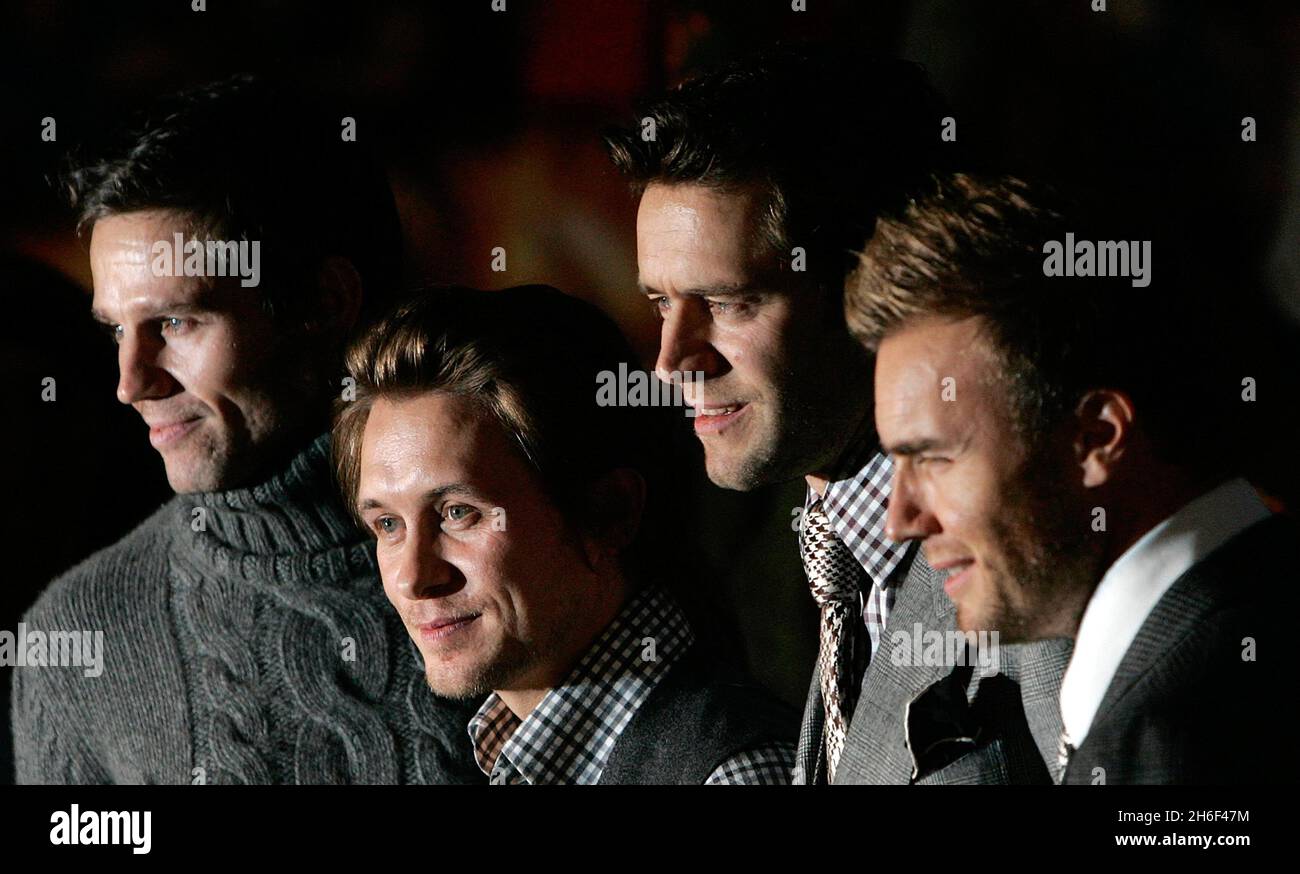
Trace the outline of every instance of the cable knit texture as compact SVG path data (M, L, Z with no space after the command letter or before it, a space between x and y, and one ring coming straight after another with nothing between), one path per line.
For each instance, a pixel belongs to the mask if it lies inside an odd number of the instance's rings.
M24 619L30 630L104 630L104 671L98 678L73 668L32 668L15 670L14 733L18 780L27 783L99 782L241 784L294 783L416 783L481 782L464 731L473 706L434 698L425 685L418 653L382 592L371 544L351 521L334 495L326 435L319 438L278 476L254 488L176 497L120 542L90 558L54 582Z

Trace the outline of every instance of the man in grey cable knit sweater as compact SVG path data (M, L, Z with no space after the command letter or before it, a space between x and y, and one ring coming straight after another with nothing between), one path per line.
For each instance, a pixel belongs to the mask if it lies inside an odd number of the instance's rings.
M418 654L385 601L370 544L338 502L329 464L328 408L341 391L341 352L348 335L382 304L377 293L393 285L401 234L388 183L355 143L342 141L336 113L316 113L267 84L240 77L170 98L145 117L124 140L71 170L67 182L82 233L89 233L95 315L119 347L118 399L139 411L177 495L121 541L84 561L52 583L24 618L26 632L103 632L100 670L37 665L16 668L12 710L17 779L23 783L335 783L470 782L477 773L464 731L467 708L429 695Z

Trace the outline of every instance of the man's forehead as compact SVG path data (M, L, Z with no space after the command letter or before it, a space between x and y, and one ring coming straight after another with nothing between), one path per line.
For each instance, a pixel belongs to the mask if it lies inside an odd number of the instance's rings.
M183 275L155 275L155 243L162 242L174 248L176 233L185 233L187 225L182 214L151 210L107 216L96 221L91 234L90 256L93 279L94 312L99 316L136 311L154 311L182 305L197 307L212 306L220 301L219 284L206 277L186 276L173 263L170 273Z
M133 315L152 316L184 308L196 310L218 309L233 299L233 292L206 278L179 276L155 276L147 266L142 269L95 271L93 276L92 313L102 319L127 317Z
M753 194L745 190L723 191L699 185L650 185L643 194L638 212L637 233L639 253L643 256L663 257L708 255L742 264L761 260L768 254L763 243L761 209Z
M489 476L500 465L493 460L505 440L497 441L499 429L480 405L465 397L444 392L428 392L415 396L377 399L369 413L363 437L362 470L395 488L401 484L461 481L473 482Z
M913 370L926 373L975 374L988 362L987 343L983 336L983 321L978 317L959 318L939 316L927 316L912 319L890 333L880 342L877 359L886 358L886 367L903 371Z
M679 220L669 207L647 206L642 199L642 211L637 223L637 281L643 291L673 292L679 294L725 294L781 286L789 277L787 272L780 271L775 254L754 226L726 223L715 213L697 213L694 221Z
M977 401L986 382L984 370L988 363L976 320L928 318L908 324L886 336L879 346L876 361L876 416L882 439L890 442L904 438L900 432L910 427L934 428L963 417L971 404Z
M655 210L667 224L687 230L698 229L701 221L714 220L743 221L757 217L761 212L764 196L761 188L756 185L739 185L723 187L692 183L668 183L656 182L648 185L641 195L640 209Z
M174 243L174 234L181 233L186 241L192 237L193 220L185 213L169 210L154 210L150 209L107 215L96 220L91 230L91 250L104 252L125 260L137 260L140 249L147 255L155 242L164 241L170 244Z
M415 394L401 394L380 396L374 400L367 416L365 431L365 448L375 451L393 452L400 448L424 447L432 448L456 446L471 439L468 432L476 428L479 411L462 396L440 391L428 391ZM442 435L440 440L431 439L436 431Z

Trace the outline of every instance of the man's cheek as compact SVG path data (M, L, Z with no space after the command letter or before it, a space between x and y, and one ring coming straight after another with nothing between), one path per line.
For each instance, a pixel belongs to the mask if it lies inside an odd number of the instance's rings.
M197 365L197 369L213 382L224 383L241 382L265 370L268 364L274 363L276 350L283 346L272 336L259 341L248 338L222 324L217 324L201 329L201 335L190 339L187 357Z
M731 335L724 335L713 338L711 345L716 354L727 363L733 371L740 371L750 367L749 357L744 338Z
M380 554L377 558L384 593L388 601L395 609L399 609L400 599L398 595L398 588L396 580L396 567L393 559Z
M951 473L945 486L953 524L961 529L974 532L996 526L999 516L1007 511L1000 499L998 489L986 470L977 465L962 464L959 460L953 464L962 465Z
M223 361L214 357L207 350L191 348L180 349L172 356L168 370L185 392L209 406L215 406L214 400L221 395L214 387L229 384L233 381L233 375Z
M925 503L925 507L938 523L944 534L959 539L966 533L967 521L969 511L964 502L968 496L964 493L962 479L958 476L931 475L923 478L924 485L921 492Z

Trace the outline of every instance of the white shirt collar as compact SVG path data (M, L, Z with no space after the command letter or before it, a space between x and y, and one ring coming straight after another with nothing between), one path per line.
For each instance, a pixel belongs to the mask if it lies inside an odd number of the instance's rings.
M1244 479L1232 479L1201 495L1144 534L1106 572L1085 609L1076 637L1072 659L1062 681L1060 703L1067 741L1077 749L1086 736L1119 664L1154 606L1178 578L1224 543L1271 514L1250 485Z

